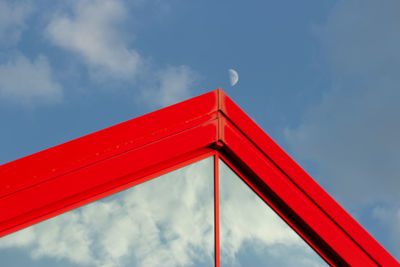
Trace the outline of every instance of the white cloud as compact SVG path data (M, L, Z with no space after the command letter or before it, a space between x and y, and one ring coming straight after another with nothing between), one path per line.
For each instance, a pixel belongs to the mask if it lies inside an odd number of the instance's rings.
M253 257L253 265L258 259L263 265L267 264L271 266L326 266L323 261L301 238L238 177L230 170L228 166L223 163L220 166L221 173L220 178L220 219L221 225L220 230L221 256L222 262L230 266L240 266L240 262L246 267L246 258Z
M400 186L399 174L400 170L400 142L398 136L400 136L400 125L398 119L400 108L397 101L400 97L400 92L397 87L400 80L394 81L387 80L371 82L359 91L355 91L351 88L346 87L334 90L318 105L310 110L299 127L285 132L286 137L296 156L317 162L320 167L320 175L323 182L349 207L353 208L361 204L369 204L381 201L388 203L399 201L398 193Z
M55 15L47 27L47 35L52 42L64 49L72 51L80 55L93 72L97 80L104 76L110 78L132 78L137 74L141 61L140 55L134 49L130 49L126 42L125 34L120 30L121 26L128 16L127 8L122 1L116 0L86 0L73 2L71 15L65 11Z
M7 236L0 239L0 248L11 247L25 247L31 244L34 240L36 235L32 228L26 228L22 230L13 234Z
M58 102L62 99L62 87L53 79L51 68L46 57L42 55L37 56L36 59L32 60L17 52L9 50L5 50L6 54L11 54L7 61L0 63L0 100L7 101L16 104L20 104L28 106L33 106L39 104L46 104ZM0 43L9 49L14 46L19 42L22 33L26 26L26 21L33 11L33 7L31 1L4 1L0 0Z
M323 184L346 208L363 213L360 209L368 208L369 216L378 218L376 209L374 216L372 207L382 204L389 206L391 210L398 210L400 201L399 193L400 185L400 121L397 117L400 113L400 49L400 32L398 28L400 21L398 14L400 2L395 0L379 1L338 1L325 25L320 28L321 43L327 59L332 69L333 85L319 104L309 109L299 126L285 131L286 138L297 158L311 160L317 163L319 171L319 179ZM392 228L396 227L396 221L392 219ZM364 220L363 224L373 224Z
M19 41L21 33L24 29L26 25L25 21L32 11L32 7L30 2L24 1L12 1L0 0L0 43L7 46L16 44Z
M95 266L189 266L196 262L201 262L211 266L213 259L213 205L212 160L209 158L156 179L137 186L121 193L93 203L10 235L0 239L0 248L16 248L23 249L32 259L40 262L41 259L54 260L67 260L73 263Z
M172 66L161 68L156 66L139 54L136 48L131 46L132 32L128 33L124 30L125 24L131 20L131 15L128 11L128 6L125 2L118 0L86 0L73 3L71 11L65 10L55 15L47 26L46 32L49 39L54 44L62 48L77 53L89 69L92 80L99 82L116 81L127 81L130 85L134 84L140 91L138 100L150 105L158 107L168 105L190 97L190 89L197 79L197 74L187 66ZM134 7L138 8L141 2L139 0Z
M287 139L297 156L316 161L321 167L321 176L325 178L336 194L354 205L379 201L389 202L398 199L400 164L400 124L398 118L400 111L398 100L400 96L400 49L400 31L393 25L400 25L400 17L397 12L400 2L396 1L386 1L379 3L372 1L339 1L321 35L326 48L335 70L336 84L319 105L311 108L304 118L300 126L295 129L287 129L286 134Z
M212 265L214 252L213 167L212 157L112 196L30 227L0 239L0 249L18 249L40 264L42 259L50 264L59 260L64 260L81 265L110 267L116 266L185 266ZM221 239L222 261L232 266L239 266L238 262L244 247L258 255L263 263L268 262L275 266L321 266L322 261L291 228L286 225L282 220L239 179L235 177L226 165L221 165Z
M40 103L48 104L60 101L62 98L62 89L60 85L53 80L50 66L46 57L41 55L31 62L30 60L22 55L17 55L14 59L4 64L0 65L0 99L20 104L29 105L34 105Z
M167 106L173 104L190 97L191 93L190 94L191 89L198 78L198 75L187 66L180 66L178 67L170 66L157 72L153 80L155 81L156 85L147 88L143 88L142 94L145 101L151 105L162 107Z

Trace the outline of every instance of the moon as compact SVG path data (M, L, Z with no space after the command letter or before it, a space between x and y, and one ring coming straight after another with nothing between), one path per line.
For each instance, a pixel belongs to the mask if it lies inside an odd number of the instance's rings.
M231 86L233 86L237 83L239 79L239 75L238 75L237 71L234 70L234 69L230 69L228 70L229 74L229 78Z

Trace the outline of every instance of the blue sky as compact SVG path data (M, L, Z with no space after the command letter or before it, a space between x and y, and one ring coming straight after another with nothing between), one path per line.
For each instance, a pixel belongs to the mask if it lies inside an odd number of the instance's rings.
M154 0L14 1L0 0L0 164L4 163L138 116L159 108L220 87L230 96L380 242L396 257L400 259L400 174L400 129L398 100L400 96L400 37L398 12L400 4L397 0L373 1L251 1L185 1L181 0L161 1ZM232 88L229 83L228 71L231 67L239 73L239 82Z

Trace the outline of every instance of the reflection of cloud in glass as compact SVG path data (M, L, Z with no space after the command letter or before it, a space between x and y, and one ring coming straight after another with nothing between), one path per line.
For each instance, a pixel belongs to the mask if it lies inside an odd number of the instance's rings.
M220 228L221 256L222 266L326 266L324 261L268 206L224 163L220 160Z
M102 266L208 266L213 265L213 184L212 159L205 159L102 200L97 201L88 205L23 230L0 239L0 249L23 248L34 261L53 259L58 261L65 260L75 265Z

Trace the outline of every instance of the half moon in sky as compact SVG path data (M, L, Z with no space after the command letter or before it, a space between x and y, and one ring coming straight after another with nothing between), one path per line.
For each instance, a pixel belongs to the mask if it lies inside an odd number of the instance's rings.
M229 78L231 86L233 86L238 82L239 78L237 71L234 70L234 69L230 69L228 70L229 74Z

